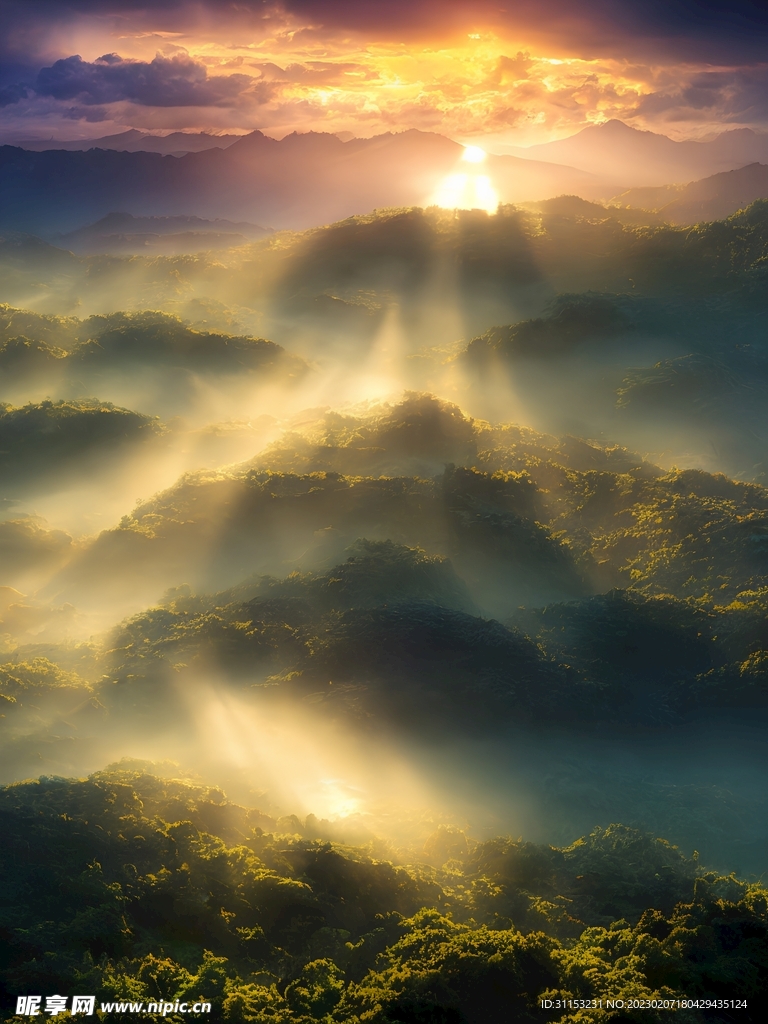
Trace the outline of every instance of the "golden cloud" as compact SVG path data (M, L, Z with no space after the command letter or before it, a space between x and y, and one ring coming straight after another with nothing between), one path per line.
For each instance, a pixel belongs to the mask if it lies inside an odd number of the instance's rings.
M486 30L454 32L445 43L366 41L357 33L328 33L321 25L303 24L273 9L261 21L234 37L226 26L202 35L198 24L163 38L156 32L127 32L124 22L96 34L92 22L82 39L81 61L70 54L40 71L38 93L20 88L9 91L6 110L33 124L36 108L41 118L71 117L86 106L100 106L87 116L117 125L173 129L260 128L277 135L296 130L349 131L360 136L415 127L434 130L462 140L492 138L495 142L525 145L571 134L586 125L616 118L642 128L672 130L672 135L698 134L729 123L759 124L766 116L759 99L766 75L758 70L682 65L660 67L610 56L587 57L547 52L542 46ZM103 64L115 51L121 54L121 65ZM60 112L52 98L69 104L69 113ZM90 91L75 94L82 79Z

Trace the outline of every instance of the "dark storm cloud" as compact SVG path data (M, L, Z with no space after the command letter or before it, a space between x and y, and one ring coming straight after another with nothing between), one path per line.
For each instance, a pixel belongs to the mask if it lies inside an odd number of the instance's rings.
M11 53L19 43L34 47L34 38L16 30L88 17L101 20L118 19L137 29L184 30L206 23L211 26L252 25L284 14L316 31L367 33L380 38L436 38L472 27L517 32L584 55L630 55L638 58L689 59L725 63L749 63L763 58L768 37L768 7L763 0L520 0L507 4L483 0L260 0L156 0L152 3L139 0L0 0L0 7L6 27L3 49Z
M508 5L484 0L371 0L361 4L358 0L284 0L283 7L299 19L326 26L395 35L400 31L434 37L470 24L479 28L485 26L533 35L587 56L630 54L648 59L653 57L698 59L707 61L738 62L764 59L768 32L768 5L762 0L516 0Z
M768 65L755 67L727 70L704 71L694 75L683 85L673 89L653 93L643 97L632 114L653 116L664 114L667 120L686 119L696 113L707 114L722 122L759 122L768 119Z
M28 94L26 87L19 84L12 84L0 89L0 108L8 106L19 102L23 99L27 98Z
M159 55L150 62L126 60L114 53L105 55L91 63L76 55L56 61L52 66L41 69L35 83L35 91L40 95L60 100L76 100L85 105L110 103L122 100L149 106L213 106L223 103L230 103L253 84L253 79L246 75L208 76L205 66L182 53L167 58Z

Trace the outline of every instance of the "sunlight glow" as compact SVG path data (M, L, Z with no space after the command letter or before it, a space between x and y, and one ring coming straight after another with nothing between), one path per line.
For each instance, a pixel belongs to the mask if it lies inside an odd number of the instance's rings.
M428 806L430 797L419 770L381 738L373 747L369 737L362 744L353 731L321 716L310 714L288 701L265 700L258 692L246 698L218 682L186 680L176 688L194 723L195 749L205 750L205 761L226 771L227 765L243 775L256 790L267 793L269 801L285 813L312 814L335 821L355 816L369 818L383 814L406 815L418 807Z
M471 145L465 148L462 158L463 161L474 163L482 163L486 158L486 152L479 147Z
M432 204L448 209L480 209L492 214L496 212L499 200L497 192L493 187L488 176L458 173L447 176L440 184L431 201Z

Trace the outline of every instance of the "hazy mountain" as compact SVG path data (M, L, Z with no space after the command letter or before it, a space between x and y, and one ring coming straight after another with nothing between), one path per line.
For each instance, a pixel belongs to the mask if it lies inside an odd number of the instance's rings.
M755 161L768 162L768 135L757 133L749 129L737 129L724 132L709 141L675 141L666 136L633 128L618 120L611 120L603 124L590 126L568 138L523 148L513 148L512 152L521 157L571 165L601 176L636 186L648 186L687 181L725 170L731 170Z
M181 155L191 152L198 152L213 148L225 149L240 139L242 135L214 135L206 132L192 133L177 131L165 136L159 136L133 129L121 133L94 139L56 140L20 140L14 144L26 150L39 152L51 150L84 151L96 148L127 152L135 152L139 151L160 153L164 155Z
M658 213L648 209L631 206L619 205L620 195L609 203L589 201L573 195L562 195L544 200L521 204L523 208L548 217L576 218L593 222L601 222L609 218L627 226L656 225L664 223L664 218ZM676 186L664 186L660 191L666 188L674 189ZM654 192L655 189L637 190Z
M658 213L667 222L675 224L687 224L723 219L744 208L756 200L768 197L768 166L760 163L753 163L737 170L725 171L686 185L672 185L631 189L615 198L611 204L623 210L636 209Z
M193 216L139 217L124 213L110 213L95 223L84 226L66 234L58 234L51 239L56 243L81 254L100 253L185 252L237 246L270 233L271 229L244 222L235 222L219 219L212 221Z
M440 135L413 130L344 142L335 135L320 133L292 134L279 141L255 131L224 150L216 148L179 157L143 152L133 153L94 149L84 152L45 151L37 154L17 147L0 147L0 226L39 233L66 232L118 209L139 216L195 215L206 219L225 218L270 224L277 228L302 228L371 212L373 208L424 205L432 201L437 189L452 175L486 175L502 201L513 202L542 199L565 192L594 194L605 190L602 180L568 167L509 156L490 157L480 166L462 162L464 147ZM608 196L621 190L616 185Z

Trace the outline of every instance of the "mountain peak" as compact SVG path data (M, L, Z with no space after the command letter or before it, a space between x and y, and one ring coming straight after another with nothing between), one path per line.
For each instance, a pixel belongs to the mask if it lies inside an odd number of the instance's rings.
M603 132L619 133L634 132L639 131L618 119L613 118L599 124L589 126L598 129Z
M258 144L271 143L275 143L278 141L266 135L260 130L255 130L243 136L229 148L237 151L242 149L242 148Z
M740 128L728 129L718 134L713 141L727 139L732 140L736 138L743 139L756 139L764 136L765 133L759 133L748 127L742 127Z
M602 137L611 136L617 138L621 137L628 138L631 136L636 138L640 136L660 138L670 141L669 137L649 130L637 128L626 123L618 119L611 119L599 124L591 125L584 129L579 134L588 131L599 132Z

